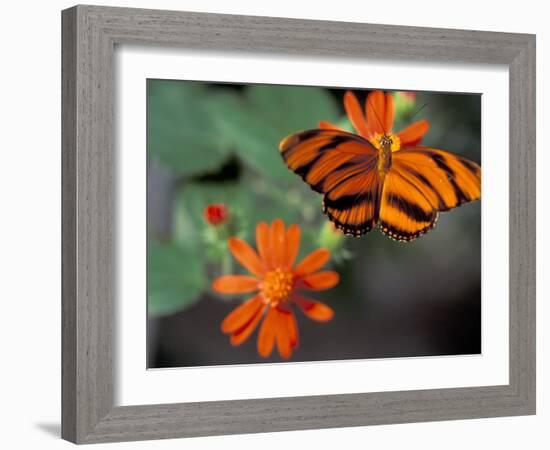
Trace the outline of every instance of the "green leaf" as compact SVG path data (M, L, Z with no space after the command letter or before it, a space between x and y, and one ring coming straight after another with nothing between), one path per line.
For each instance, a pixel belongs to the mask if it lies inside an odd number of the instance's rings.
M338 111L333 99L327 91L321 88L314 87L290 86L251 85L247 91L247 97L252 109L267 123L281 135L280 140L289 134L306 129L318 128L318 122L322 120L333 121L338 118Z
M149 241L148 248L147 280L148 300L148 316L156 316L172 314L190 306L198 301L202 292L207 287L207 281L202 260L197 252L192 249L184 249L171 244L160 244L155 241Z
M177 175L190 175L199 174L215 170L220 167L227 158L229 153L228 143L214 130L214 119L208 104L210 95L204 84L193 82L186 82L166 80L148 80L147 99L147 153L152 157L158 159L160 163Z
M316 128L320 120L334 120L338 118L337 108L331 96L323 89L312 87L303 87L252 85L247 88L244 101L234 96L219 103L214 113L217 128L220 134L226 137L232 144L233 149L245 165L257 173L282 182L289 183L295 182L295 176L285 165L279 153L279 142L290 134L308 128Z

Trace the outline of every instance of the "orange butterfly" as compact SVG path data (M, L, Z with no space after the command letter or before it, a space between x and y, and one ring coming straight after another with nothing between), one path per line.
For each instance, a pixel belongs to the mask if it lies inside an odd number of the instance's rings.
M377 91L370 93L366 101L364 114L356 96L349 90L344 97L344 108L357 134L349 133L327 122L321 122L318 129L307 130L290 135L280 143L280 151L287 165L317 192L324 194L323 211L335 225L345 233L360 236L378 226L382 232L397 241L411 241L421 236L434 227L439 213L478 199L481 195L481 169L479 165L465 158L446 151L418 145L430 126L426 120L417 121L399 133L393 133L394 107L392 95Z

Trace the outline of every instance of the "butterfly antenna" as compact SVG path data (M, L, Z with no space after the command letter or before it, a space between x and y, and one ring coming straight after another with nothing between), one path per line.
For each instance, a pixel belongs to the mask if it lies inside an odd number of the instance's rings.
M384 133L384 135L386 135L388 134L385 128L383 123L378 115L376 110L370 101L370 99L368 95L367 97L367 102L371 107L378 122L382 129Z
M428 107L428 103L425 103L418 109L417 110L414 114L413 113L410 120L414 119L414 117L420 113L427 105Z

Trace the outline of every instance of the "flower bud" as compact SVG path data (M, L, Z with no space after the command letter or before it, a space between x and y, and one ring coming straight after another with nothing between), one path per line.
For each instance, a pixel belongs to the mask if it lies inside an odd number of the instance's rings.
M206 222L211 225L216 226L224 224L228 218L228 209L224 204L220 203L213 203L206 206L204 210L204 217Z

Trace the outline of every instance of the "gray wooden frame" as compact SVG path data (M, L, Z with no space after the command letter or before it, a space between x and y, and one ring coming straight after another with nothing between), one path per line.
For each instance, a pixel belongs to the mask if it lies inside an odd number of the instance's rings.
M62 438L78 443L84 443L263 432L394 423L535 414L535 39L534 35L302 20L88 6L76 6L62 12L62 185L63 227L62 266ZM510 95L510 309L510 384L497 386L247 400L113 407L113 329L115 269L114 259L115 181L114 163L116 159L113 135L113 54L115 45L125 43L274 54L314 55L333 58L386 58L419 61L503 64L509 67Z

